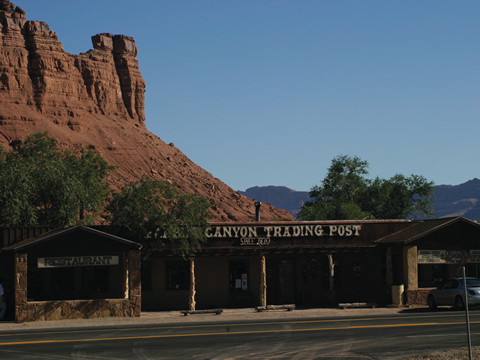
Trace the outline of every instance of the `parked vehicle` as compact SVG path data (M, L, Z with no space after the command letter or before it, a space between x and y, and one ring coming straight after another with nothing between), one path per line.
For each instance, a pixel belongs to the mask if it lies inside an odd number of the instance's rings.
M428 304L431 309L434 309L438 306L453 306L459 309L463 309L465 306L465 293L464 289L463 278L453 278L448 280L442 285L430 291L428 295ZM480 280L475 278L466 278L468 305L473 306L480 305Z

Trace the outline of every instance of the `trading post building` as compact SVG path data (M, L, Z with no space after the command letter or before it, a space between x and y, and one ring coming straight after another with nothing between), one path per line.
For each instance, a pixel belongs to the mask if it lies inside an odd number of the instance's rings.
M461 217L452 218L420 221L403 220L337 221L305 222L301 221L281 222L213 223L207 231L208 241L196 255L186 260L175 256L168 247L161 249L142 265L142 307L149 310L204 309L292 304L301 307L335 306L339 303L374 303L380 305L395 303L426 304L427 290L456 275L460 265L465 263L469 277L480 275L480 225ZM392 298L392 288L400 299Z
M111 316L140 316L141 309L149 311L170 310L195 310L293 304L297 307L315 307L336 306L340 303L392 304L426 304L426 291L451 277L455 277L464 265L468 276L480 276L480 224L461 217L428 220L406 220L251 222L212 222L207 231L208 240L197 253L185 259L166 246L159 248L146 260L141 261L140 244L110 234L107 227L76 227L55 230L42 228L3 228L0 232L0 277L4 278L9 317L19 322L28 321Z

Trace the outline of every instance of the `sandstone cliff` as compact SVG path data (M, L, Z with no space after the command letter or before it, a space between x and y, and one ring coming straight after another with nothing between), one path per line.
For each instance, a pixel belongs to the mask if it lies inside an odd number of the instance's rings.
M171 143L167 144L146 129L145 123L144 104L145 83L139 70L136 45L133 39L124 35L99 34L92 37L93 50L77 55L66 53L56 34L43 22L26 20L26 11L7 0L0 0L0 141L6 148L34 133L47 131L65 147L90 147L98 150L109 163L118 167L118 174L129 180L137 179L146 173L154 178L176 182L183 191L200 195L210 199L216 220L246 221L254 219L255 208L252 200L238 193L195 164ZM283 210L265 204L262 208L262 220L292 220L292 216Z

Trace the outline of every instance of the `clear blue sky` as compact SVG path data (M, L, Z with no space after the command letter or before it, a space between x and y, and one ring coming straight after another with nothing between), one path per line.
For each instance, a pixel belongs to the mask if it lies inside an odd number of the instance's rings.
M139 49L140 70L147 84L146 103L146 127L167 143L172 142L193 161L236 190L244 190L251 186L283 185L299 191L308 190L322 179L333 158L338 155L355 155L369 162L371 177L389 178L397 173L422 175L436 183L456 185L480 176L479 160L480 152L480 0L446 1L396 1L224 0L153 0L149 1L103 0L16 0L16 4L26 10L28 20L44 20L58 35L66 51L75 54L92 49L90 36L104 32L133 36Z

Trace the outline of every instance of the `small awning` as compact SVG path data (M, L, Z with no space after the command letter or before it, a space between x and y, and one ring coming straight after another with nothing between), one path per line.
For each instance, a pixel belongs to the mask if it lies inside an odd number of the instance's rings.
M413 222L411 226L407 228L386 236L375 241L376 244L398 244L405 245L413 242L440 231L444 231L453 226L462 225L472 229L474 232L478 232L478 238L480 242L480 225L478 223L462 217L456 217L452 218L447 218L428 220Z
M129 248L141 250L142 246L141 244L104 232L98 230L93 228L82 225L78 225L73 227L58 229L44 233L42 235L21 241L15 244L1 249L2 252L14 252L23 251L61 237L67 237L70 235L84 232L87 235L92 235L99 236L103 238L111 240Z

